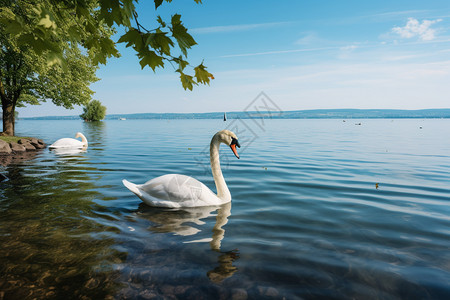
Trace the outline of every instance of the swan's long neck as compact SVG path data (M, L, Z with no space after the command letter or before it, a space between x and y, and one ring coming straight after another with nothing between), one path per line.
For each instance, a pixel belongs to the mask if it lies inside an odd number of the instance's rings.
M81 138L81 140L85 147L89 146L88 145L88 142L86 138L83 134L79 134L79 135Z
M219 152L220 142L217 136L214 136L211 141L210 148L210 160L212 172L216 187L217 191L217 196L225 202L231 201L231 195L223 176L220 165Z

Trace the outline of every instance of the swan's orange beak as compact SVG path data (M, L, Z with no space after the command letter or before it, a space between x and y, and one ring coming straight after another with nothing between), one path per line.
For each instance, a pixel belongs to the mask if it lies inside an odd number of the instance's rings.
M240 148L240 145L238 141L236 140L238 139L232 138L232 141L230 147L232 150L234 154L238 159L240 158L237 152L236 147L236 146Z
M240 158L238 154L236 149L236 145L235 144L231 144L233 145L230 145L230 147L232 150L235 156L239 159Z

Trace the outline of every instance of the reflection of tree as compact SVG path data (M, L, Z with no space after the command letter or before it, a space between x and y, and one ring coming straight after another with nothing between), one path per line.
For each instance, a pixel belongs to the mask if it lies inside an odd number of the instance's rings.
M103 150L103 149L104 148L99 146L103 146L105 138L106 138L106 128L107 124L104 122L83 122L83 131L87 138L88 136L88 141L90 146L99 147Z
M218 260L218 266L212 270L207 272L207 274L210 280L217 283L233 275L238 270L232 264L239 256L238 250L223 252L221 250L221 243L225 235L225 229L222 227L227 224L231 211L231 202L220 206L196 207L197 208L169 209L153 208L141 203L137 212L138 216L152 222L149 228L152 232L163 233L172 233L183 236L195 236L201 232L200 226L206 224L203 220L214 215L217 210L216 222L212 230L212 238L193 240L184 243L209 242L211 250L220 253Z
M0 288L6 298L62 298L69 294L76 298L103 298L116 289L115 275L107 266L119 262L125 255L111 249L115 241L108 237L112 229L101 225L92 219L97 217L94 210L102 208L93 204L92 200L101 197L92 177L96 169L86 167L87 162L84 156L67 157L63 160L43 160L32 165L22 164L10 165L4 169L9 180L1 182L0 205ZM102 238L94 238L96 233L102 233Z
M207 275L212 282L219 283L225 279L232 276L237 270L237 267L233 266L233 262L239 258L239 254L238 250L231 250L233 251L224 252L219 256L218 261L219 265L215 268L207 273Z

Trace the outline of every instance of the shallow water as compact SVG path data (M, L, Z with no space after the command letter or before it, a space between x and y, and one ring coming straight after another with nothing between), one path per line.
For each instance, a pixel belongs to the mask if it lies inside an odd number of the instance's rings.
M18 135L40 137L49 144L61 137L73 137L77 131L82 131L90 142L87 152L63 155L44 150L31 157L16 157L0 170L8 179L0 183L0 299L48 298L70 298L241 299L450 299L450 120L239 120L225 122L212 120L114 120L93 124L76 121L42 121L20 120L16 126ZM137 184L167 173L179 173L193 176L215 190L209 168L208 147L211 135L226 127L235 131L241 142L241 159L237 160L226 146L221 149L222 168L233 198L231 205L184 210L149 208L121 184L123 177Z

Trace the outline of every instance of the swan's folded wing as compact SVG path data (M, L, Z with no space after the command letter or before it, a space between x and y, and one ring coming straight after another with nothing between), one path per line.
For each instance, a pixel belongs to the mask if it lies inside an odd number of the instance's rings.
M63 138L58 140L48 147L51 149L62 148L81 148L85 145L80 141L72 138Z
M205 205L212 205L207 202L203 203L206 198L210 198L211 195L216 196L203 183L189 176L176 174L170 174L158 177L151 180L142 185L138 186L140 190L153 200L151 202L158 202L159 205L163 205L165 201L173 204L177 207L189 207Z
M151 196L162 200L177 201L191 199L197 199L201 196L202 188L202 183L195 179L191 177L183 175L175 174L169 174L167 175L161 176L153 179L140 186L140 190L141 189Z

